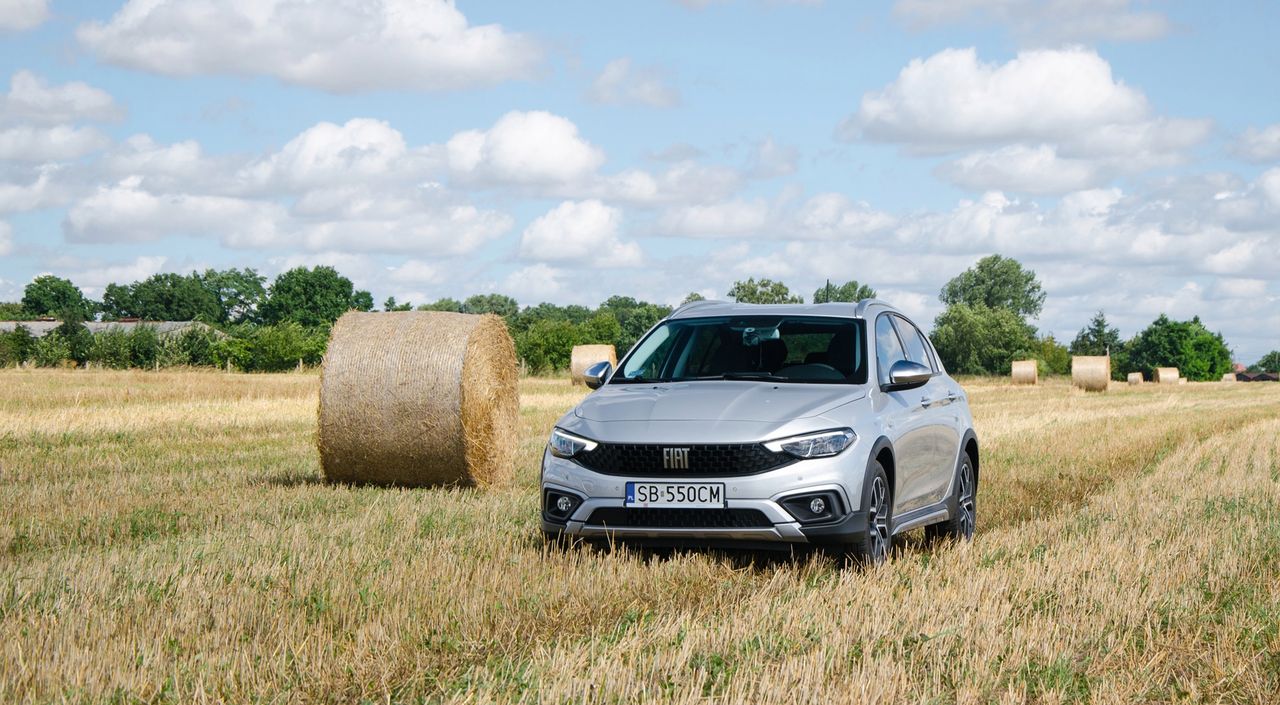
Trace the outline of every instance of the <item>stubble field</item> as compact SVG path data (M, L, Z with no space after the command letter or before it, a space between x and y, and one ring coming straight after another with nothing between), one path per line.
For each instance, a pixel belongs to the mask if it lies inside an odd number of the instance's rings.
M849 569L821 554L753 562L741 555L547 549L537 533L537 467L549 426L583 394L560 379L523 379L517 478L496 492L357 488L322 484L313 442L318 376L163 372L3 371L0 379L0 702L628 702L639 701L967 703L1006 702L1276 702L1280 674L1280 384L1220 384L1127 388L1087 396L1053 380L1034 389L967 381L983 454L978 537L972 545L927 545L910 535L890 564L876 570Z

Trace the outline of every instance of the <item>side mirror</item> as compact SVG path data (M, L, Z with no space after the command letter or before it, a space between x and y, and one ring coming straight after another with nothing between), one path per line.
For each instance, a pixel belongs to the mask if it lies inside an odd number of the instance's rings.
M889 376L890 382L885 386L884 391L899 391L908 390L920 387L927 383L933 374L932 368L907 360L900 360L891 366Z
M612 364L607 361L602 361L589 366L584 373L584 380L587 387L593 390L597 389L607 382L613 371Z

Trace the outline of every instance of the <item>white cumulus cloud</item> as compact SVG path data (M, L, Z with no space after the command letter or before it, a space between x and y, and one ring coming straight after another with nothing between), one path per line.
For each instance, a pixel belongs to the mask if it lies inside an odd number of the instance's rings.
M1137 41L1155 39L1169 34L1173 24L1163 13L1135 8L1135 0L895 0L893 12L911 28L924 29L959 23L994 24L1006 26L1023 39L1048 43L1092 40Z
M339 93L397 89L454 89L528 77L539 68L543 52L534 40L496 25L472 26L451 0L320 0L297 2L290 0L130 0L107 21L82 24L76 32L79 43L105 62L166 75L185 76L208 74L268 75L283 81Z
M11 254L13 247L12 226L8 223L4 221L0 221L0 256Z
M1110 65L1093 51L1079 48L1025 51L1003 65L980 62L974 49L946 49L926 59L913 59L890 86L863 96L857 113L844 124L844 134L877 141L900 142L922 147L949 147L1006 141L1058 139L1108 124L1137 122L1146 118L1150 108L1144 94L1113 78Z
M0 30L17 31L23 31L35 28L48 19L48 0L1 0L0 5Z
M1264 163L1280 161L1280 122L1259 129L1251 127L1238 137L1232 146L1231 151L1237 156L1247 161L1258 163Z
M662 108L677 106L680 101L680 93L670 86L664 72L657 68L634 66L629 58L621 58L609 62L595 79L587 93L587 97L594 102L609 105L637 105Z
M12 123L63 124L84 121L106 122L121 119L124 111L107 92L79 81L51 86L42 78L29 71L21 70L12 74L9 92L0 98L0 119Z
M95 128L59 125L51 127L18 126L0 130L0 160L36 162L72 160L106 147L111 141Z
M637 243L622 241L619 234L622 218L620 211L595 199L578 202L566 201L532 222L523 232L520 247L521 256L532 260L576 262L599 267L626 267L639 265L644 257Z
M468 181L515 184L540 184L573 182L589 176L604 162L604 153L579 135L576 125L568 119L542 111L521 112L515 111L502 116L489 130L468 130L454 135L446 145L449 168L458 178Z
M901 144L908 152L924 155L979 149L940 166L936 173L958 185L975 190L994 189L1037 194L1059 193L1107 185L1116 177L1179 164L1185 160L1186 150L1206 139L1213 125L1207 120L1155 116L1145 95L1114 77L1110 65L1094 51L1080 48L1023 51L1003 65L980 62L974 49L950 49L910 63L889 86L863 95L858 111L842 123L841 137Z

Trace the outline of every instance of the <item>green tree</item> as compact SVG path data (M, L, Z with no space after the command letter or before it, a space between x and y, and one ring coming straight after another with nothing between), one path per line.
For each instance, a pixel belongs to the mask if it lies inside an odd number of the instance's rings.
M578 341L574 344L614 344L622 334L621 325L612 311L602 310L594 315L589 319L578 325Z
M1254 371L1280 372L1280 350L1273 350L1265 355L1254 365L1250 369Z
M134 317L137 306L133 294L133 287L129 285L122 285L110 282L105 288L101 307L104 320L118 320L122 318Z
M463 311L462 303L453 298L442 298L432 303L419 305L416 310L423 311L438 311L459 313Z
M51 275L43 275L36 278L25 287L22 303L23 310L31 316L45 317L61 315L66 312L76 312L81 321L92 318L96 312L96 308L71 281Z
M531 373L541 373L568 368L573 345L579 344L579 334L574 325L567 320L542 319L535 322L525 331L515 339L517 354Z
M1047 374L1066 375L1070 373L1070 354L1067 347L1060 344L1052 335L1039 338L1036 359L1041 362L1042 371Z
M462 306L463 312L471 314L481 314L490 313L498 315L510 321L519 312L519 305L514 298L500 294L493 293L489 294L476 294L466 299Z
M1006 375L1010 373L1012 360L1033 356L1038 347L1033 331L1016 312L1009 309L959 303L949 306L936 320L931 339L946 368L953 374L971 374Z
M6 366L11 364L19 365L29 361L34 353L35 339L27 327L19 324L12 331L0 333L0 355L4 356L0 365Z
M1009 310L1024 318L1038 316L1046 296L1034 272L1025 268L1016 260L993 254L981 259L971 268L952 279L944 285L940 297L941 301L949 306L957 304Z
M762 279L757 282L753 277L745 281L736 281L729 291L728 296L738 303L772 304L803 303L803 297L798 295L792 295L785 284L768 279Z
M129 334L118 327L114 327L94 335L89 360L96 365L114 369L124 369L130 366L132 359Z
M812 299L813 303L844 302L855 302L876 297L877 292L869 286L853 280L840 285L834 285L828 280L825 286L819 288L815 291Z
M682 300L681 305L687 304L693 302L706 300L706 297L701 294L697 292L691 292Z
M356 290L352 297L352 309L363 312L368 312L373 310L373 299L370 292L363 290Z
M383 310L388 312L393 311L408 311L413 310L412 304L408 302L402 304L398 304L394 296L390 296L384 301Z
M70 359L70 348L65 339L55 331L50 332L35 340L32 350L32 359L38 367L59 367Z
M15 321L30 320L33 316L24 309L20 302L0 302L0 320Z
M628 351L651 327L671 313L672 309L667 306L641 301L625 296L612 296L598 307L597 314L612 313L619 325L620 332L616 340L603 342L612 342L620 358Z
M309 327L331 324L345 312L352 309L367 310L372 309L372 299L367 292L359 292L355 290L351 280L339 274L334 268L322 265L310 269L298 267L281 274L276 278L261 309L261 317L267 324L276 324L289 321Z
M1162 314L1149 326L1137 335L1128 345L1128 358L1125 364L1125 372L1140 371L1150 380L1156 367L1177 367L1181 375L1191 380L1202 381L1216 380L1232 369L1231 353L1221 334L1209 332L1197 317L1189 321L1175 321Z
M150 325L137 325L130 331L129 336L130 357L132 366L144 369L149 369L155 366L158 360L160 344L159 335L155 327Z
M93 336L78 317L74 311L68 311L61 317L62 323L51 332L58 335L66 344L68 351L67 358L79 364L83 364L90 359L93 343Z
M266 297L266 277L251 268L240 269L232 268L225 270L206 269L204 273L198 276L198 280L217 300L220 312L217 322L231 324L257 321L259 310Z
M224 311L217 294L209 289L197 274L185 275L174 273L159 273L129 287L129 302L133 308L127 315L147 320L158 321L181 321L200 320L210 322L223 321Z
M1100 356L1119 351L1123 345L1118 329L1109 325L1104 313L1101 309L1094 316L1088 325L1081 329L1071 344L1069 350L1072 355Z

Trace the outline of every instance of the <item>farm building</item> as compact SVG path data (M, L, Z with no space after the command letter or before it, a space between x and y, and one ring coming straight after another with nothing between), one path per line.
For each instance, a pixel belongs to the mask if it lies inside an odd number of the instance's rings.
M1269 381L1273 382L1280 381L1280 373L1272 372L1240 372L1235 375L1238 382L1262 382Z
M153 327L160 336L176 335L193 328L199 329L214 330L206 324L196 321L155 321L124 320L120 321L86 322L82 324L93 334L116 330L127 333L139 326ZM40 338L62 325L60 320L36 320L34 321L0 321L0 332L13 332L17 326L25 327L33 337ZM222 335L220 331L215 331L218 335Z

